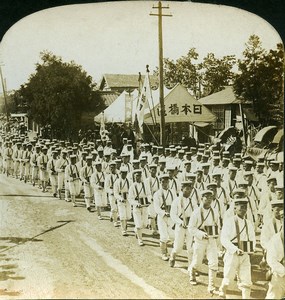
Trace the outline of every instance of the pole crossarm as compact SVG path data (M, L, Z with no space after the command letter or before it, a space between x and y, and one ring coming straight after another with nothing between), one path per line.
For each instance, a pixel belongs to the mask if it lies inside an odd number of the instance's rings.
M158 7L160 6L154 6L154 4L152 8L155 9L161 8L160 7L163 9L169 9L169 5L165 6L160 5L162 6Z
M152 16L164 16L171 17L174 15L170 14L163 14L159 15L159 14L150 13L149 15Z

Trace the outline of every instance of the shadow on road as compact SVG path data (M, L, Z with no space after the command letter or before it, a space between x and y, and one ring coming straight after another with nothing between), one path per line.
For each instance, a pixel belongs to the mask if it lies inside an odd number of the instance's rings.
M0 270L1 268L0 275L0 282L3 281L10 280L22 280L26 278L22 276L15 276L16 274L16 270L18 267L18 265L16 264L3 264L5 265L0 265ZM0 290L0 295L8 295L7 292L7 290ZM0 259L3 260L3 258ZM2 292L6 291L5 292L5 293ZM5 258L4 260L6 260ZM12 293L11 295L13 295ZM16 295L18 295L17 293Z
M72 222L75 222L75 220L61 220L57 221L58 225L52 227L30 238L16 237L0 237L0 240L9 244L13 244L12 246L6 245L0 245L0 258L1 262L6 262L12 259L6 258L6 254L2 253L19 245L25 244L27 242L40 242L44 240L36 238L64 226ZM9 264L5 263L7 264L0 265L0 282L10 280L22 280L26 277L16 275L16 271L19 265L15 264ZM21 293L17 291L9 291L6 289L0 289L0 296L19 296Z
M41 233L34 236L30 238L12 237L0 237L0 241L3 240L8 240L9 242L15 244L12 246L2 246L3 250L0 251L0 253L4 252L17 246L23 244L27 242L35 242L44 241L40 239L37 239L37 237L41 236L47 233L64 226L72 222L75 222L75 220L59 220L61 221L57 221L57 223L62 223L62 224L55 226L52 227L46 230Z
M41 239L29 238L13 237L0 237L0 241L8 241L8 243L18 244L22 244L27 242L30 241L37 242L42 241ZM8 246L0 246L0 250L2 248L6 249L7 248L11 248ZM1 250L0 252L2 252Z
M16 291L9 291L6 289L0 289L0 295L3 296L1 295L6 296L6 295L9 296L19 296L20 294L20 292Z
M49 196L45 195L32 195L22 194L24 195L16 194L0 194L0 197L27 197L31 198L29 197L42 198L40 197L46 198Z

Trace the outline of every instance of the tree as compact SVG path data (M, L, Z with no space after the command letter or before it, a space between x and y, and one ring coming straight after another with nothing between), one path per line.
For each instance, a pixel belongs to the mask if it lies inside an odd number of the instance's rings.
M16 108L15 104L13 100L13 95L7 95L6 102L7 100L7 113L6 110L5 100L3 95L4 94L0 95L0 113L6 115L6 113L10 114L16 112Z
M278 44L275 50L272 49L268 51L262 48L262 44L259 37L255 35L250 36L243 54L243 59L238 60L238 67L239 71L234 80L233 88L236 96L244 101L252 104L252 107L260 122L263 126L272 125L283 125L283 95L284 65L284 50L282 44Z
M232 83L233 74L232 69L236 61L235 56L231 55L225 56L219 59L212 53L210 53L205 57L201 63L197 63L199 56L195 48L191 48L188 52L186 56L183 56L175 61L168 58L164 59L164 82L167 87L170 88L179 83L189 89L196 98L199 98L221 90L227 85Z
M236 59L234 55L230 55L224 56L220 59L215 57L214 53L208 53L208 55L204 58L202 63L199 66L201 77L203 89L203 96L207 96L207 95L218 92L226 86L230 85L234 76L232 69L235 63L236 63Z
M166 87L170 88L174 87L178 82L189 89L196 95L198 87L198 77L196 64L192 63L198 59L198 54L195 49L196 48L191 48L188 52L186 56L183 56L175 61L168 59L169 58L164 59L164 82Z
M100 110L103 105L95 90L96 84L92 82L92 78L78 65L72 61L68 63L61 60L63 59L48 52L41 52L40 57L42 62L36 64L36 72L30 76L28 83L24 84L15 94L15 102L27 104L28 115L34 119L37 123L43 127L49 126L52 132L55 137L66 138L71 136L73 132L77 132L80 127L81 114L87 109Z

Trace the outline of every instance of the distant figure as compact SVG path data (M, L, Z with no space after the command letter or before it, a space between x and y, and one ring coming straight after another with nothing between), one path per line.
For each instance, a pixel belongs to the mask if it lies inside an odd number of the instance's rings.
M184 135L182 138L181 143L182 146L195 147L196 147L197 143L195 139L196 138L190 137L188 137Z

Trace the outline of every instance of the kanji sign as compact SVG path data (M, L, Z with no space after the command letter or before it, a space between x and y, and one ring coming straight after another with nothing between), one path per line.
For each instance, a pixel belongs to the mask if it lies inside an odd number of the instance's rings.
M187 112L191 113L190 105L186 104L182 106L182 112L186 115L189 113Z
M192 104L192 106L186 103L184 105L180 105L176 103L169 104L168 105L165 109L165 115L166 117L168 112L171 115L189 115L190 113L197 114L202 114L202 105L198 104ZM160 116L160 109L161 108L157 107L157 115Z
M194 114L202 114L202 105L194 105L196 104L193 105L194 109Z
M179 115L179 108L177 104L171 104L169 107L169 111L171 115L175 115L173 114Z

